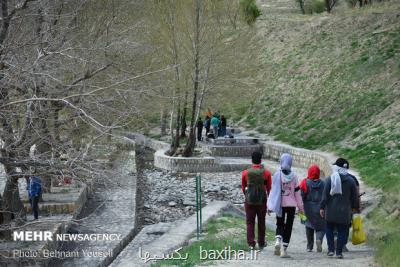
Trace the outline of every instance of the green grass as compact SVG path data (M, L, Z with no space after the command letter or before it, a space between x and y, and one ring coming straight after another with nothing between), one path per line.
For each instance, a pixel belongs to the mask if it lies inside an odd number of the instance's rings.
M248 255L248 246L246 240L246 228L245 219L228 215L227 214L210 221L204 228L205 234L204 238L195 242L179 251L183 255L188 254L188 260L165 260L157 262L151 265L152 267L169 266L173 265L189 267L201 263L212 263L212 261L203 259L200 258L200 247L203 252L203 258L205 254L204 250L208 251L215 250L221 251L228 248L230 246L231 251L246 251L246 255ZM267 240L273 240L273 233L267 230Z
M400 207L400 149L399 116L396 108L391 112L385 112L388 107L398 105L398 87L395 82L400 80L400 17L393 11L399 8L399 3L384 3L361 9L356 9L326 18L324 23L315 31L309 32L291 24L279 24L276 28L268 29L264 48L260 50L261 74L260 86L261 96L255 97L249 106L249 113L243 115L250 129L257 129L272 136L276 139L299 147L328 150L349 159L351 167L357 169L367 185L382 189L384 195L377 209L370 213L365 223L370 231L368 237L369 243L377 248L376 258L382 266L400 266L400 253L396 253L400 246L400 216L393 216L395 207ZM292 37L282 41L267 37L285 32ZM379 20L373 12L381 12ZM296 19L295 15L288 14L292 19Z

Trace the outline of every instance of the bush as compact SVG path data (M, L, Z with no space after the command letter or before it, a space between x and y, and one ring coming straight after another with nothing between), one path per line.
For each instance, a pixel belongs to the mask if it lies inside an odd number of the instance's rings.
M254 24L257 19L261 14L261 12L257 5L255 0L240 0L240 10L243 17L246 23L250 25Z
M309 1L305 1L305 12L310 14L317 13L321 13L325 11L325 4L324 0L307 0Z

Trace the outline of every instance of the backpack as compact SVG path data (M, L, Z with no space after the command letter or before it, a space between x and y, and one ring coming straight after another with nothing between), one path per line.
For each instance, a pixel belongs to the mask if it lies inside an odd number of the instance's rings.
M247 204L252 205L261 205L265 202L266 198L265 184L264 175L264 170L263 168L257 169L250 168L249 170L248 168L247 179L247 189L245 193L246 201Z
M324 183L321 181L317 184L312 181L308 179L307 180L307 196L306 200L308 201L315 202L320 202L322 199L322 195L324 187Z

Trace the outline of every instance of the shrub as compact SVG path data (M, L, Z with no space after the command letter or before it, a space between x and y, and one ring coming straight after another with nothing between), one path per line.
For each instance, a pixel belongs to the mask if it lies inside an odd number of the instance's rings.
M258 6L257 5L255 0L240 0L240 10L243 17L246 23L250 25L254 24L257 19L261 14L261 12Z
M325 4L324 0L307 0L309 1L305 1L305 9L306 13L312 14L315 13L321 13L325 11Z

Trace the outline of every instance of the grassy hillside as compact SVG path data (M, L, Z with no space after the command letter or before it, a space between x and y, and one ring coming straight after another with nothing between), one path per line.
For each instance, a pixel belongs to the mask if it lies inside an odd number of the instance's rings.
M377 258L380 263L387 266L400 266L400 254L396 252L400 246L400 106L400 5L399 1L386 2L361 9L340 8L336 13L307 16L300 15L292 5L294 1L275 1L259 1L263 7L263 16L258 25L261 48L259 54L261 66L258 72L254 74L258 92L252 98L236 107L237 120L241 119L250 127L271 135L277 139L301 147L329 150L349 158L351 166L357 168L365 181L372 186L382 188L384 196L379 208L369 216L368 225L371 232L371 242L379 248Z

